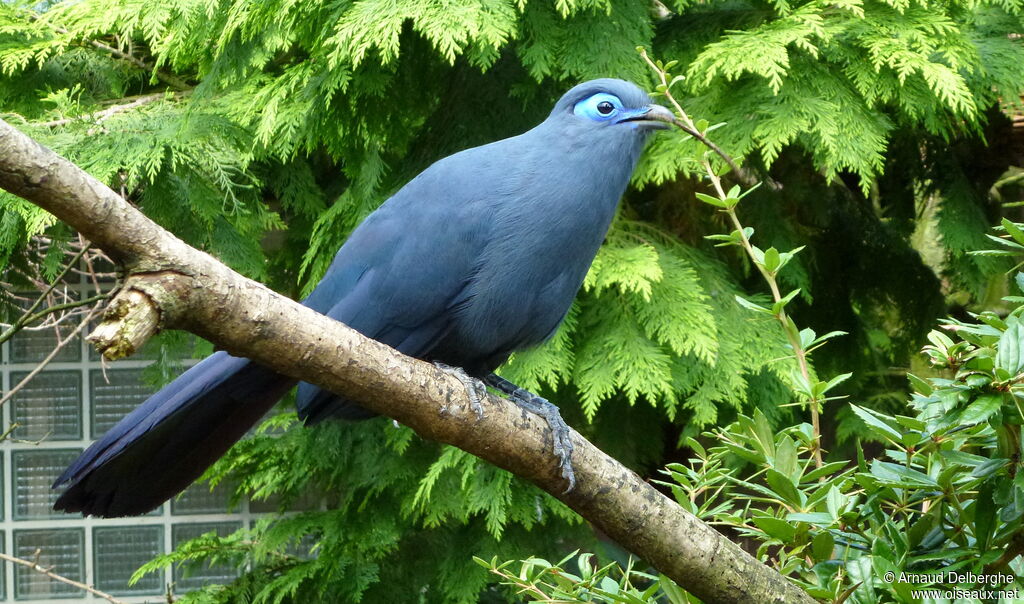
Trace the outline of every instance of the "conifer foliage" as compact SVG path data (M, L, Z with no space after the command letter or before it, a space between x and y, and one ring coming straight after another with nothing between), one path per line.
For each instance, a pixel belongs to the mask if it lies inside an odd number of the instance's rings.
M590 77L623 77L653 89L655 81L635 51L639 44L686 67L673 89L691 114L719 124L714 140L761 176L783 184L759 189L745 204L759 239L785 249L808 247L779 277L802 292L794 311L818 331L842 330L850 333L817 362L859 371L843 388L889 409L907 397L877 369L905 363L945 307L944 294L962 303L985 296L1002 269L992 258L969 256L999 211L988 190L1017 158L1003 145L1009 122L1002 113L1024 90L1024 6L1011 0L741 0L725 2L602 0L304 0L169 0L0 2L0 115L114 187L158 222L247 275L297 297L311 289L352 227L418 170L453 151L519 132L540 121L566 87ZM549 556L594 545L595 538L567 509L538 490L459 451L434 445L385 420L305 430L285 411L230 453L210 475L238 481L240 492L290 505L319 498L313 509L271 520L231 537L203 537L155 564L228 559L247 570L237 582L188 595L195 602L358 600L475 602L490 596L488 574L470 558ZM791 360L778 326L740 306L735 297L763 294L740 255L713 248L702 236L724 230L693 198L699 143L673 132L659 135L643 161L620 213L564 326L548 344L516 356L501 372L561 404L573 424L615 456L645 472L664 465L681 439L758 408L775 425L792 418ZM25 261L32 238L45 234L59 250L72 234L36 207L0 192L0 267ZM862 426L851 413L825 410L839 439Z

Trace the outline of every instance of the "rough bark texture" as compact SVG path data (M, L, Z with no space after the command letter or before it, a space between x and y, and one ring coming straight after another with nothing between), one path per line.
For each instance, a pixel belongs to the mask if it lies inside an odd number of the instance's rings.
M160 309L145 293L126 284L126 288L117 295L106 308L102 321L87 338L100 353L108 360L115 360L131 356L151 337L159 331Z
M483 400L484 418L473 412L464 388L458 380L427 363L403 355L234 272L205 253L193 249L145 217L106 186L0 120L0 187L39 205L73 227L127 267L131 276L126 291L144 292L142 307L152 302L159 314L159 328L188 329L236 355L249 357L286 374L346 395L372 410L410 426L423 437L452 444L531 481L558 498L612 538L706 602L814 602L808 595L650 486L638 476L573 432L576 489L566 495L551 448L550 433L544 420L492 395ZM108 343L115 348L138 348L138 341Z

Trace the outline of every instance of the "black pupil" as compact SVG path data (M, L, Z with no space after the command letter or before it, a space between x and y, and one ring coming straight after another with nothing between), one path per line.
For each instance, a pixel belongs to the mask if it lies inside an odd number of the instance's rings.
M597 106L597 111L603 115L608 115L614 111L614 106L608 101L601 101Z

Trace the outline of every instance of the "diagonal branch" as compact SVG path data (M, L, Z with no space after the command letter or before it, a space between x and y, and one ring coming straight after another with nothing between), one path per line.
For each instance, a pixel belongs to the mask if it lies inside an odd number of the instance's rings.
M92 320L98 313L100 306L98 305L89 311L82 320L68 336L56 344L46 357L41 360L36 366L15 385L8 389L0 399L0 406L4 405L39 374L57 355L66 345L74 340L76 336L88 326ZM100 296L96 301L106 296Z
M41 550L36 550L36 560L27 560L6 554L0 553L0 560L23 566L41 574L55 581L61 582L83 590L97 597L105 600L113 604L129 604L126 602L116 598L110 594L99 590L87 584L58 574L51 568L45 567L39 564L38 560Z
M183 243L83 171L0 120L0 187L43 207L73 227L127 268L129 276L119 297L133 295L136 301L119 309L120 320L155 311L157 328L187 329L236 355L247 357L285 374L343 394L368 408L410 426L423 437L452 444L531 481L558 498L606 534L706 602L814 602L808 595L688 512L576 433L572 434L577 487L566 494L556 458L551 455L550 434L545 420L491 394L481 401L485 414L478 418L460 381L428 363L407 357L234 272L210 256Z
M172 97L179 97L187 96L192 91L183 91L172 95L162 92L135 97L129 101L121 104L114 105L105 109L91 113L74 117L34 123L35 126L48 127L56 127L66 125L79 120L86 121L101 122L118 113L157 101Z
M131 54L97 40L91 39L81 39L80 43L90 45L98 49L106 52L117 58L129 62L144 71L150 72L158 79L168 85L178 90L185 90L191 88L186 82L175 76L164 72L154 66ZM72 36L71 32L62 27L50 24L50 26L56 33L67 36Z

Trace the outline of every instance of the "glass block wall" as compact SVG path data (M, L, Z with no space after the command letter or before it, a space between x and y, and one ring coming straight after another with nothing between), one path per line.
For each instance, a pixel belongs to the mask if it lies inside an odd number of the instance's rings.
M131 586L128 581L137 566L158 553L167 552L179 543L212 530L225 535L251 521L256 511L246 502L231 513L226 513L226 490L210 491L207 485L192 486L185 494L147 516L124 519L98 519L52 512L51 506L57 494L49 488L54 479L78 454L152 392L142 381L141 371L150 361L140 357L103 365L81 336L67 345L45 369L0 409L1 433L17 423L9 439L0 444L0 551L38 562L64 576L90 584L129 603L162 602L168 583L174 581L176 594L213 581L224 581L235 575L231 567L215 567L192 572L188 577L177 570L150 575ZM81 590L52 580L28 568L2 563L0 578L0 602L44 603L65 602L106 602ZM24 331L0 347L0 389L5 393L36 367L37 363L52 351L56 338L54 331Z

